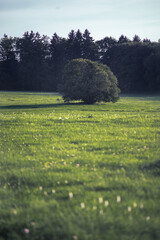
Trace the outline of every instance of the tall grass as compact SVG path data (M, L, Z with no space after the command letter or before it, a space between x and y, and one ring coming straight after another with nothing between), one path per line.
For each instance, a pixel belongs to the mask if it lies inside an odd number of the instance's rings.
M104 104L86 105L76 102L72 104L64 104L59 94L45 93L26 93L0 92L0 240L19 240L23 239L36 240L83 240L146 239L160 239L160 139L160 97L151 96L123 97L116 104L108 103Z

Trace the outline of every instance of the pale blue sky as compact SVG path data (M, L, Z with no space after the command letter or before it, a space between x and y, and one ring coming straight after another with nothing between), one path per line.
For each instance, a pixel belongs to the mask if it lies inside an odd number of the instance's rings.
M70 31L80 29L83 33L86 28L91 32L91 36L96 40L102 39L106 36L111 36L118 39L121 34L123 34L132 39L135 34L139 35L141 39L148 38L154 41L158 41L160 38L160 0L0 0L0 38L5 33L10 36L22 36L25 31L33 30L34 32L38 31L40 34L44 34L51 37L55 31L59 36L66 37Z

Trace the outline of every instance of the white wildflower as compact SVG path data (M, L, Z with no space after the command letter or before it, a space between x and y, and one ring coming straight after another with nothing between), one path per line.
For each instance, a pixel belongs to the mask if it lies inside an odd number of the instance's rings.
M82 202L80 205L83 210L85 207L85 203Z
M71 192L69 192L69 198L72 199L73 197L73 193Z
M137 203L135 201L133 204L134 209L135 208L137 207Z
M108 207L107 206L109 205L109 201L106 200L104 203L104 206Z
M100 204L103 203L103 198L101 197L100 196L99 201Z
M100 212L100 215L103 215L103 210L100 210L99 214Z
M120 202L121 201L121 197L119 196L117 196L117 202Z
M129 205L128 208L128 212L131 212L132 209Z
M13 214L16 215L17 215L17 211L15 210L13 210Z
M144 206L143 203L141 203L140 206L141 210Z
M96 210L97 208L97 206L93 206L93 210Z
M78 238L75 234L73 237L73 240L77 240Z

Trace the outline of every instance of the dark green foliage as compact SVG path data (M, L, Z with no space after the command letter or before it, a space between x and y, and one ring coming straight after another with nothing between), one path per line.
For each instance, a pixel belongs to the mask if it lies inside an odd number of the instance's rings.
M145 83L147 87L150 91L151 92L159 92L160 90L160 50L159 52L157 51L156 53L151 55L145 60L144 65L144 69Z
M66 48L66 58L67 60L71 60L77 58L81 58L83 54L83 38L82 34L79 29L77 32L75 32L72 30L68 35L67 43Z
M99 60L98 59L98 47L94 42L93 38L90 36L90 32L86 29L83 35L83 58L85 59L89 59L93 61Z
M35 91L57 91L57 86L62 82L62 78L64 67L70 60L80 58L87 59L105 64L110 67L112 71L118 79L120 88L122 92L144 93L149 92L155 93L160 91L160 42L153 43L148 39L141 40L139 36L135 35L132 40L123 35L120 36L118 40L111 37L106 37L102 40L96 41L92 38L90 32L86 29L83 34L80 30L75 31L71 30L67 38L60 37L55 33L50 40L47 36L42 36L38 33L30 32L25 32L23 36L19 38L13 38L6 35L0 39L0 90L12 90Z
M119 90L117 86L118 83L116 78L114 75L106 65L96 63L90 60L84 59L74 59L67 64L64 70L63 81L63 85L60 86L60 91L62 94L65 101L77 100L81 100L88 104L92 104L93 103L102 101L107 102L111 102L109 101L115 102L118 100L118 96Z
M12 90L18 90L18 84L19 86L18 79L18 63L16 59L16 53L15 48L16 42L16 38L8 37L7 35L3 35L5 36L0 40L0 90L7 90L5 89Z
M160 159L157 160L157 161L149 163L150 164L145 164L140 167L141 170L145 172L150 173L152 175L156 176L160 176Z
M125 44L122 44L113 46L109 51L107 51L103 59L103 63L107 64L111 69L118 79L120 88L123 92L143 92L148 91L148 87L149 86L145 85L144 64L145 60L150 56L153 51L153 47L147 44L137 43L129 43Z
M17 49L19 53L19 78L21 81L21 89L31 91L39 91L43 89L45 90L49 90L49 88L46 83L50 82L49 81L49 73L47 64L45 60L48 53L47 51L48 47L48 40L47 36L43 36L41 37L39 33L33 33L32 30L29 34L29 32L24 33L23 37L17 40Z
M52 86L49 86L54 88L54 90L57 90L57 86L61 81L62 77L62 73L65 65L67 61L66 57L66 53L65 50L67 46L67 40L64 38L59 37L56 33L52 36L51 42L49 47L50 57L48 60L49 65L52 76L51 78L52 80Z
M139 36L137 35L136 34L133 38L133 42L138 42L136 43L141 42L141 40Z
M118 44L122 44L130 42L130 41L126 36L122 35L119 37Z
M96 42L96 43L98 47L98 49L99 59L103 59L104 56L107 51L117 44L117 40L111 37L105 37L105 38L101 40Z

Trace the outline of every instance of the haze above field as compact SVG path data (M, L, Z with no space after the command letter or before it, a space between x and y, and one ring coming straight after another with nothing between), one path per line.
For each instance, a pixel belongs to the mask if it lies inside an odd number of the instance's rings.
M135 34L139 35L141 39L148 38L152 41L157 41L160 37L159 31L160 19L160 0L121 0L123 1L115 0L64 0L10 0L0 0L0 38L5 33L11 36L21 36L26 31L31 31L29 30L37 31L41 34L45 34L51 37L54 32L66 38L71 29L75 30L79 29L83 32L87 27L92 34L93 38L97 40L105 37L106 36L111 36L117 38L122 34L123 34L132 39Z

